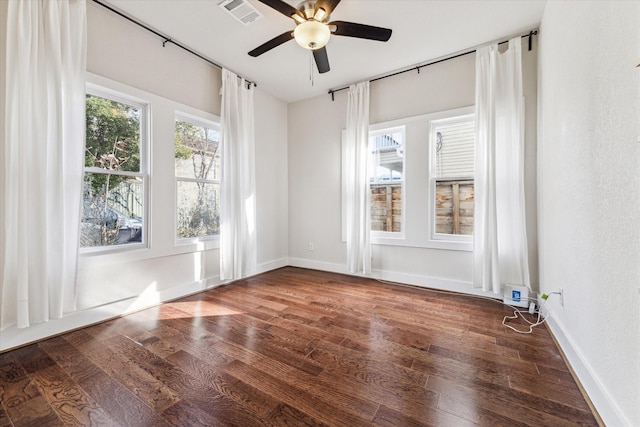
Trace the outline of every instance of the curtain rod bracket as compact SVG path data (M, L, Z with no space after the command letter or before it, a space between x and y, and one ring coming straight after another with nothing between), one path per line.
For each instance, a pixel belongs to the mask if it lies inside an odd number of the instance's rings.
M335 95L334 97L335 91L333 90L329 90L329 92L328 92L331 96L332 101L335 101Z
M474 48L474 49L451 55L420 65L411 66L408 68L388 74L377 77L369 80L370 83L412 71L415 69L420 73L420 69L446 61L458 58L475 53L478 47ZM532 50L532 36L538 35L539 31L536 29L530 31L527 33L520 36L521 39L529 36L528 45L530 50ZM327 92L332 95L332 101L334 98L334 92L337 92L349 89L349 86L342 87L331 89ZM508 42L508 40L500 42L493 42L500 45Z
M163 39L163 47L165 47L167 43L171 43L189 53L199 58L220 70L224 68L215 62L199 53L196 52L177 41L175 41L144 23L107 4L100 0L91 0L95 3L115 14L144 29ZM254 82L251 82L256 86L258 85Z

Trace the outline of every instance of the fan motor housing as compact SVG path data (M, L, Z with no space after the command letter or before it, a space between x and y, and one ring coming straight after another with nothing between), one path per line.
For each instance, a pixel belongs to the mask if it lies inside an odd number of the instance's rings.
M307 20L316 19L314 18L316 6L317 1L313 0L308 0L300 3L297 7L298 10L301 11ZM329 15L325 13L325 14L319 22L324 22L329 19Z

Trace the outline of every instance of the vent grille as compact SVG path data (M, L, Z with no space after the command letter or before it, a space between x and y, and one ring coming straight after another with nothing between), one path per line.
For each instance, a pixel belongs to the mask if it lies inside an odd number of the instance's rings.
M247 0L223 0L218 5L230 14L237 20L243 24L248 25L264 16Z

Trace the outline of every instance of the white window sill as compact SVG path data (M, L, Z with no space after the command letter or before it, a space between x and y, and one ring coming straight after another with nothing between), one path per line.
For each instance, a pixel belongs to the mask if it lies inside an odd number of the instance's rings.
M371 236L371 245L388 246L409 247L431 249L436 249L460 251L473 251L473 241L465 241L463 242L459 241L437 240L421 240L423 241L407 239L403 237L397 237L395 238L387 237Z
M155 258L201 252L219 249L219 239L217 236L206 240L192 239L181 239L176 242L174 246L160 249L147 247L143 244L136 244L120 245L116 247L102 248L82 249L80 253L78 265L79 268L88 268L94 266L109 264L118 264L128 262L132 262Z

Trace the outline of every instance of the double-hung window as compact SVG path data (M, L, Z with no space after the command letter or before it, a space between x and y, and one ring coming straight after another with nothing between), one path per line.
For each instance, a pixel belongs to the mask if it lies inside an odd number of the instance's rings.
M147 142L147 104L122 95L92 87L86 97L86 124L85 157L82 213L81 222L81 248L100 248L121 246L137 247L142 246L146 240L145 218L147 218L146 206L147 168L146 150Z
M371 234L371 244L382 245L468 251L472 250L474 208L475 123L474 107L463 107L452 110L440 111L371 125L369 135L369 183ZM346 200L347 194L345 165L343 162L343 182L342 237L346 242ZM346 132L343 132L343 157L346 153L345 142Z
M430 143L431 159L431 189L433 212L431 228L431 239L464 242L470 242L473 234L474 202L474 163L475 141L475 123L473 114L468 114L431 121Z
M175 124L175 161L177 221L176 228L177 239L209 238L219 235L220 220L219 213L220 181L220 161L219 126L215 123L187 116L177 116Z

